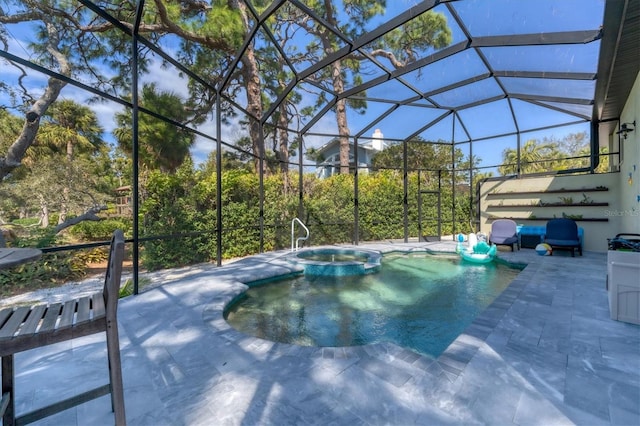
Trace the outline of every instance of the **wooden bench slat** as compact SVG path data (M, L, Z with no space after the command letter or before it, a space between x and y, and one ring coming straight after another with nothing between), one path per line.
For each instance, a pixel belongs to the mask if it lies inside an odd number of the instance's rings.
M19 335L23 336L26 335L31 335L35 333L39 324L40 324L44 313L47 307L46 305L36 305L31 308L31 311L23 326L19 331Z
M74 300L69 300L65 302L62 308L62 312L60 316L60 320L57 326L57 329L60 330L68 328L74 325L74 317L76 310L76 305L77 299L72 299Z
M99 292L92 295L92 299L93 321L106 315L104 300L104 296L102 292Z
M90 320L90 297L88 296L77 299L77 315L75 324L78 325L86 322Z
M51 331L55 329L58 318L62 304L58 303L53 304L49 305L47 309L40 328L39 333Z
M12 338L24 321L28 315L30 311L30 307L19 307L14 310L12 314L5 323L0 330L0 339Z
M2 398L0 404L0 415L4 416L5 413L9 405L11 400L9 392L5 392L2 394Z
M5 321L11 316L13 312L13 308L7 308L0 310L0 328L4 325Z

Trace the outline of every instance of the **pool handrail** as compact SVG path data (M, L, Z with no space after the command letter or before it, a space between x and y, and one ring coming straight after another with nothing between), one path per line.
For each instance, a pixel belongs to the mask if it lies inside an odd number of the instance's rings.
M309 237L309 230L299 218L295 218L292 220L291 227L291 251L298 251L300 241L307 240ZM295 239L295 250L294 247L294 240L295 236L294 231L296 221L300 226L302 226L306 232L306 236Z

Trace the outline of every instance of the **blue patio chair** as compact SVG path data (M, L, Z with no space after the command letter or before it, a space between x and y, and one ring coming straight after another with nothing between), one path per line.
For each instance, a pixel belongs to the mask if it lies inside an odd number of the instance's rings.
M499 219L494 221L493 221L489 238L489 242L496 245L507 245L511 246L511 251L513 251L516 246L520 249L517 233L517 225L515 221L508 219Z
M571 251L571 257L575 256L574 250L577 248L581 257L582 255L582 248L577 225L574 220L566 218L561 218L557 219L553 219L547 222L544 242L552 247L551 255L553 255L553 251L558 249Z

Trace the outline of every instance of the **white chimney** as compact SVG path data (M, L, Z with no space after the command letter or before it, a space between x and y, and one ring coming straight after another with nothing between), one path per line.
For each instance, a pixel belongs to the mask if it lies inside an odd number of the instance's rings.
M371 143L372 147L376 150L381 151L384 149L384 142L383 138L384 138L383 134L380 129L375 129L374 134L373 132L372 138L373 138Z

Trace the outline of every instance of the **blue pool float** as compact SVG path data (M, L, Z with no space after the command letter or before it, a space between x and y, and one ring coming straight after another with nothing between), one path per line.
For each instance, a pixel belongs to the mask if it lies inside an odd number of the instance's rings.
M484 264L491 262L494 258L496 254L497 250L497 246L495 245L490 246L485 242L482 241L472 247L466 250L460 251L460 255L462 259L473 263Z

